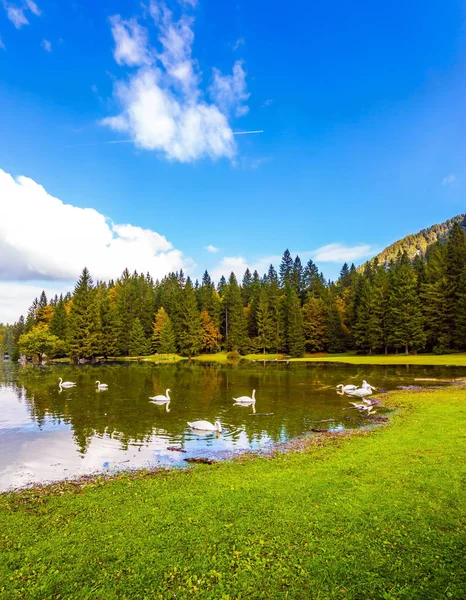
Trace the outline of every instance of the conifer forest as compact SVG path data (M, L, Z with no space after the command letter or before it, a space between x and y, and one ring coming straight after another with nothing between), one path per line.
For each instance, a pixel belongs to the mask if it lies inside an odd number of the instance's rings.
M320 352L338 353L353 350L362 354L427 351L441 354L466 349L466 238L463 223L455 222L447 238L431 245L424 255L420 254L411 259L405 250L385 264L379 264L377 257L360 268L343 264L338 281L328 282L311 259L305 264L285 250L277 270L272 264L265 275L247 270L240 282L233 273L214 282L206 270L201 281L193 281L182 272L171 273L158 282L148 274L124 271L119 279L107 282L95 281L85 267L72 293L48 299L44 293L33 301L27 314L11 326L2 326L2 350L17 358L22 353L29 355L67 356L77 359L175 353L188 357L221 351L237 353L281 353L294 357Z

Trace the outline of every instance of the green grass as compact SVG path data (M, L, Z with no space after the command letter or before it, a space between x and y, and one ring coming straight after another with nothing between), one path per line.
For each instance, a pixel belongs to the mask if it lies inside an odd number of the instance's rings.
M449 366L466 366L466 353L460 353L440 355L430 354L404 355L405 354L391 355L366 355L364 356L346 353L344 354L325 354L314 356L309 354L303 358L294 358L289 360L292 362L338 362L352 364L379 365L417 365L422 366L426 365Z
M388 426L350 436L318 436L300 452L193 468L189 471L137 477L124 476L105 483L99 480L80 487L69 485L38 492L30 491L0 495L0 598L111 598L311 599L464 599L466 595L466 571L465 432L466 390L454 387L424 392L395 392L385 402L398 409Z
M460 353L441 355L430 354L406 355L402 354L394 355L357 355L353 353L333 354L320 353L314 354L307 354L302 358L290 358L282 354L264 354L260 353L241 356L241 360L252 361L278 361L301 362L335 362L351 364L372 365L415 365L424 366L428 365L447 366L466 366L466 353ZM163 354L138 357L118 357L109 359L118 362L135 362L139 361L169 364L188 360L188 358L175 354ZM212 354L202 354L198 356L192 357L192 361L226 364L230 363L226 351ZM50 362L69 362L68 358L56 359Z

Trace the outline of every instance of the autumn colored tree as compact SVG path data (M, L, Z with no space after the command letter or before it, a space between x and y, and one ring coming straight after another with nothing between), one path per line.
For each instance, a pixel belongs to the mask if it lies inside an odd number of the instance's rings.
M215 325L214 321L206 310L205 310L200 313L201 324L202 330L202 345L201 349L205 352L217 352L220 348L221 335L219 329Z

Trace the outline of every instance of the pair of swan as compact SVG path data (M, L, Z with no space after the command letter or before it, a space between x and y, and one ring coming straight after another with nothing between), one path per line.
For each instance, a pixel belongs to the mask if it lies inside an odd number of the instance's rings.
M70 388L76 386L76 382L66 381L64 383L61 377L59 379L59 388ZM102 383L98 380L94 383L97 385L97 389L100 390L107 390L108 388L108 384Z
M340 384L336 386L340 394L345 393L352 396L356 396L362 398L368 395L371 395L374 390L378 389L373 386L369 384L366 380L363 380L362 386L358 389L356 385L348 385Z
M188 422L188 424L192 429L204 431L215 431L221 434L222 430L221 423L217 421L213 424L207 421L202 420L200 421L192 422ZM242 396L237 398L233 398L236 405L247 406L252 406L255 413L255 404L256 400L255 395L255 390L252 391L252 397L246 396Z

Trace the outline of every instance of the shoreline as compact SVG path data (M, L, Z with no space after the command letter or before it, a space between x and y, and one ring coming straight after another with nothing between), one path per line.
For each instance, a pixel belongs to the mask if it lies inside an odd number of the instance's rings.
M268 354L262 355L252 354L241 356L236 359L228 359L225 352L213 354L204 354L190 358L177 355L155 355L136 357L110 357L106 359L97 359L82 364L151 363L157 365L169 365L181 363L202 364L220 364L233 366L243 363L271 365L310 364L330 364L372 366L417 366L466 367L466 353L457 353L437 355L433 354L424 354L406 355L402 354L380 355L359 355L347 353L343 354L324 354L308 355L301 358L286 357L285 355ZM49 359L45 364L74 364L69 358Z

